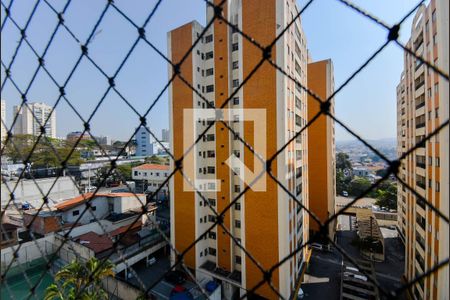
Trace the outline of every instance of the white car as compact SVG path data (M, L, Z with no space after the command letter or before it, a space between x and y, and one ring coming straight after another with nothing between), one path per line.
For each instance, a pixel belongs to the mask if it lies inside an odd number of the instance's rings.
M301 288L298 290L297 299L303 299L304 297L304 293L302 289Z
M348 277L351 278L356 279L367 282L367 280L368 280L366 276L362 275L355 274L350 272L344 272L344 277Z

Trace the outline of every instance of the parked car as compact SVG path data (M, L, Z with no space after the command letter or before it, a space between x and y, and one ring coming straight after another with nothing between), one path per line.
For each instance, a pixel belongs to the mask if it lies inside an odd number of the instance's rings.
M343 191L342 194L344 197L348 197L348 192L347 191Z

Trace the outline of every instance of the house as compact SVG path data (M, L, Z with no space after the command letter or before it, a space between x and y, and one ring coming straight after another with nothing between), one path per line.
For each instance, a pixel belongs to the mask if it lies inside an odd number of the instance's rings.
M170 174L169 165L151 164L144 164L139 166L132 168L132 179L136 181L136 187L149 193L153 193L162 185L163 185L154 198L158 200L163 200L167 199L169 191L168 186L168 181L164 184Z
M98 220L104 219L109 216L122 214L133 209L140 209L146 202L145 195L141 194L127 193L97 193L94 197L93 193L86 193L71 199L66 200L55 205L56 210L61 213L62 221L65 223L72 223L76 222L80 224L86 224ZM84 213L83 213L86 208L86 203L89 199L90 209Z
M13 246L18 244L18 233L17 233L19 226L9 223L5 222L1 224L1 232L0 249L1 249Z

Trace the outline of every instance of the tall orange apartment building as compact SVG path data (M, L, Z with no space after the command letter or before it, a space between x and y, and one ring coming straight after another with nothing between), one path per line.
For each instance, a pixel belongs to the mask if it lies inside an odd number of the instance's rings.
M265 142L262 156L266 160L285 144L305 125L307 117L307 94L294 82L265 62L225 107L228 111L228 124L245 140L252 146L262 137ZM280 186L266 175L264 191L250 189L225 215L223 223L266 270L270 268L308 240L308 217ZM220 107L259 62L262 57L261 51L220 19L216 19L212 25L181 66L180 75L215 107ZM225 162L233 155L243 162L250 170L262 169L261 163L254 160L254 155L220 123L216 123L183 162L183 170L192 174L195 178L189 178L201 189L205 180L217 180L220 190L203 189L202 193L219 213L245 188L243 170L230 168ZM263 280L263 275L251 260L220 227L216 226L206 237L201 239L186 253L184 261L200 281L214 279L222 285L222 299L234 299ZM223 16L261 44L269 45L275 38L299 12L295 1L263 0L254 1L228 0L223 7ZM214 215L198 194L191 190L186 190L186 181L178 171L170 183L171 195L171 241L178 251L183 252L193 241L204 233L214 222ZM186 150L184 143L186 132L196 137L206 128L208 122L196 120L190 123L185 118L185 111L191 109L207 109L204 100L177 77L169 87L171 143L175 158L180 158ZM291 142L272 164L272 171L279 181L306 206L308 202L308 176L307 135L305 130L296 140ZM299 19L278 41L271 51L272 59L306 87L307 69L306 40ZM306 249L297 253L273 272L272 282L284 298L288 298L298 285L305 267ZM204 28L195 21L184 25L168 33L168 46L169 58L175 63L179 62L201 33ZM265 283L255 293L270 300L278 297ZM261 126L254 125L261 118L251 116L250 109L259 109L264 112L259 116L267 121ZM207 23L215 13L211 7L207 7ZM169 67L169 77L174 73Z
M398 186L398 226L400 235L405 244L405 276L408 281L413 279L449 257L449 225L420 200L426 199L447 216L449 215L449 131L447 126L441 133L424 143L403 161L400 170L400 177L416 190L420 197L416 196L402 185ZM411 55L405 52L404 57L404 69L397 90L397 121L398 155L400 156L419 142L449 118L449 84L446 80ZM448 40L449 28L449 2L445 0L431 0L428 6L422 5L418 10L413 20L410 38L406 46L433 63L448 74L449 70L449 44ZM449 268L447 266L416 283L413 287L411 296L416 299L448 299Z
M322 223L326 222L330 216L334 214L335 208L335 198L336 194L335 189L335 135L334 120L327 116L322 115L309 126L308 131L308 160L309 172L308 176L309 194L309 209L319 218ZM308 65L308 70L307 74L308 88L313 91L320 99L325 100L334 93L334 74L332 61L329 59L310 63ZM315 115L321 111L320 104L315 98L308 94L308 121L314 118ZM309 229L311 234L319 231L320 227L318 223L311 217L309 219ZM328 227L328 235L333 241L335 233L335 222L331 222ZM334 116L334 97L331 101L330 111Z

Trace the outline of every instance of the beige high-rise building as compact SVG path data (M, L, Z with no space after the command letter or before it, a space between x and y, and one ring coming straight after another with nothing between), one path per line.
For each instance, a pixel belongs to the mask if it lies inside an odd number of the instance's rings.
M5 100L2 99L0 102L1 104L1 112L0 131L0 144L2 144L4 139L6 138L7 132L5 125L6 125L6 104Z
M307 118L307 94L290 79L265 62L224 108L225 121L266 160L281 148L305 125ZM297 247L308 240L308 216L275 181L267 175L260 180L266 185L263 190L249 189L224 216L223 223L264 268L268 269L295 251ZM217 19L181 66L180 74L212 104L220 108L262 58L261 51L224 22ZM203 192L211 205L220 213L244 190L252 171L263 170L262 164L254 156L222 123L215 123L199 143L183 160L183 169ZM184 261L199 280L215 279L222 284L222 299L234 299L263 280L263 274L252 261L220 227L215 226L210 234L198 241L184 256ZM277 0L255 1L227 0L223 12L225 18L263 45L269 45L298 13L296 1L281 1ZM173 244L181 253L214 223L214 216L210 209L194 191L185 189L187 185L181 174L177 173L170 182L171 198L171 238ZM170 143L176 158L180 158L190 145L184 143L187 134L192 136L187 139L192 142L208 125L208 120L186 120L186 112L190 109L209 111L205 102L177 77L169 88L170 109ZM272 174L307 207L308 201L308 177L307 135L305 131L282 151L272 165ZM271 54L273 60L306 87L307 60L306 39L299 19L282 36L273 48ZM288 298L298 285L306 266L307 250L302 249L273 272L272 282L284 298ZM204 29L198 22L190 22L168 33L169 58L175 63L179 62ZM278 297L265 283L255 293L270 300ZM226 163L232 156L243 163L243 167L231 169ZM211 20L214 13L212 7L207 7L207 20ZM169 67L169 78L174 73ZM261 140L265 146L259 147Z
M28 103L28 107L24 105L21 109L20 106L14 106L13 111L14 115L19 114L13 128L14 134L22 134L33 135L38 136L41 132L40 128L45 122L51 113L50 119L45 126L46 134L49 137L56 138L56 111L51 112L52 108L52 107L44 103Z
M447 126L441 133L424 143L404 160L400 169L400 177L416 190L421 197L417 197L402 185L398 186L398 224L400 235L405 244L405 276L408 281L429 270L435 265L449 257L449 225L426 205L421 198L431 203L445 215L449 216L449 130ZM409 54L404 53L404 68L397 91L398 156L402 155L449 118L449 82ZM421 6L414 17L411 32L411 37L406 46L436 65L448 74L449 70L448 32L449 24L449 2L445 0L432 0L428 6ZM449 299L449 268L446 266L413 286L411 296L417 299Z

